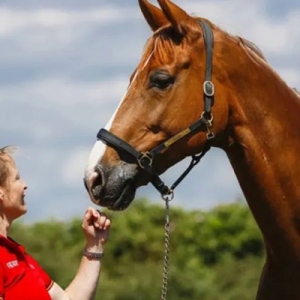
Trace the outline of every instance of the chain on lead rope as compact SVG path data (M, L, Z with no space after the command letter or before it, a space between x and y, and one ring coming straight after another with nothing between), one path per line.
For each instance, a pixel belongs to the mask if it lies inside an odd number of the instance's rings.
M161 296L161 300L166 300L167 298L168 281L169 273L169 256L170 236L170 230L169 209L169 202L173 199L174 193L173 195L173 191L171 191L171 194L166 196L162 196L162 197L165 202L165 244L164 259L163 268L162 285Z

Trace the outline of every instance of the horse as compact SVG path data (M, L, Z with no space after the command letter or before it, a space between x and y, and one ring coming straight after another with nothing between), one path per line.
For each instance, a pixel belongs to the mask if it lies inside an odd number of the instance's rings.
M91 199L95 203L113 210L125 210L134 199L136 189L151 182L166 200L172 195L173 189L166 186L160 177L162 173L188 156L192 156L194 164L212 147L217 147L226 152L250 209L263 236L266 252L266 258L258 288L256 300L300 300L300 170L298 163L300 152L300 98L297 92L288 86L272 68L259 49L245 39L227 33L206 19L189 15L185 10L169 0L158 0L158 7L145 0L139 0L140 10L153 32L145 45L140 61L132 75L126 93L117 109L106 126L99 131L97 140L90 154L84 176L85 184Z

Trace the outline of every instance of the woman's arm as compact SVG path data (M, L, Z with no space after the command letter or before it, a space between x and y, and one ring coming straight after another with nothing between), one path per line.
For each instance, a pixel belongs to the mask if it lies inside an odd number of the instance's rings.
M74 279L66 289L65 291L56 283L50 288L49 293L52 300L90 300L94 299L96 290L98 283L101 266L101 258L99 258L103 253L103 246L109 235L110 221L105 214L99 212L92 208L89 208L86 213L83 220L82 227L86 237L87 242L85 250L87 256L83 256L77 273ZM90 252L92 257L88 257Z

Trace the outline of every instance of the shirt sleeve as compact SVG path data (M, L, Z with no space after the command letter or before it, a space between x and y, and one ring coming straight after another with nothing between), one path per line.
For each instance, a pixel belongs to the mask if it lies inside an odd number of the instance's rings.
M53 281L50 277L42 268L39 264L33 257L28 254L26 254L26 259L30 265L30 266L34 271L38 279L42 281L42 283L48 291L51 288L54 282ZM0 295L1 297L1 293Z

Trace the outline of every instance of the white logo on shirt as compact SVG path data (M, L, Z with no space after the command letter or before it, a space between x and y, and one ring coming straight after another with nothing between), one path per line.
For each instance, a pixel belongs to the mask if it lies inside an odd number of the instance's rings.
M14 261L7 262L6 264L9 269L11 269L18 266L19 265L17 260L12 260Z

